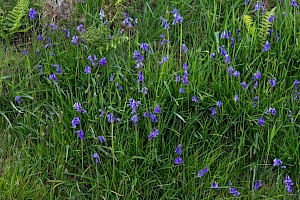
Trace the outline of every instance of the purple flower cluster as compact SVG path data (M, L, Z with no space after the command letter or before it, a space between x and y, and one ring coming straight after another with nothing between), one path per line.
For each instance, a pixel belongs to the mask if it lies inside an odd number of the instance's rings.
M269 109L265 111L265 114L269 114L269 113L273 116L275 116L276 112L276 109L271 107L269 107Z
M286 175L285 181L284 181L286 185L286 187L289 193L292 193L292 189L293 183L289 175Z
M202 178L209 170L209 169L206 165L206 167L198 172L197 176L200 178Z
M137 65L136 63L136 68L139 68L143 66L142 60L143 62L144 58L140 52L139 50L135 50L134 53L133 57L136 61Z
M253 11L260 11L260 9L263 15L265 12L264 7L262 3L263 2L258 2L255 6L255 10Z
M230 39L231 41L231 46L233 49L235 42L235 41L233 37L232 38L232 34L229 30L228 32L224 31L221 33L221 39Z
M129 104L127 104L127 107L131 107L132 111L131 113L134 114L138 113L137 112L137 107L142 103L140 101L136 101L132 98L129 99Z
M164 34L161 34L160 37L162 40L160 44L162 45L160 46L162 46L167 43L169 43L169 41L167 38L166 40Z
M113 113L109 113L107 116L108 123L114 123L116 120L116 122L120 122L120 119L115 117Z
M263 186L262 183L262 181L260 180L256 181L255 180L254 187L254 188L257 192L259 189L259 188Z
M178 10L175 8L174 7L172 13L174 18L173 23L174 27L175 26L179 23L182 23L184 19L183 18L180 14Z
M233 183L229 182L229 187L230 185L229 189L229 193L236 197L240 195L240 191L239 193L236 188L232 188L232 184Z
M29 19L32 20L36 19L36 14L37 16L36 10L32 8L29 9L29 13L28 16L29 14Z
M73 106L75 110L75 111L79 112L83 114L86 113L86 110L82 109L82 105L78 102L76 102Z
M150 141L154 139L154 138L158 136L159 132L159 130L154 127L152 133L151 131L148 137L149 142Z
M175 153L179 156L175 158L174 163L176 165L182 164L183 162L182 158L180 156L182 153L182 144L178 144L178 145L175 150Z

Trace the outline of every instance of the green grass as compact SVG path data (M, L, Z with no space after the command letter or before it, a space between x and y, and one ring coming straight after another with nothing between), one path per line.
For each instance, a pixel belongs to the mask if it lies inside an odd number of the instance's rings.
M300 199L300 175L299 98L294 100L296 93L293 82L300 79L299 9L292 8L289 1L282 3L278 1L270 2L267 11L276 6L276 18L272 25L275 32L268 38L272 48L263 54L258 34L250 36L242 20L244 14L250 15L258 26L263 16L254 11L255 2L245 6L243 1L217 1L205 0L197 2L189 0L168 2L136 1L132 3L125 1L115 7L104 1L99 4L91 0L83 4L77 4L78 13L85 17L85 28L102 24L98 14L100 9L105 8L105 15L118 13L109 27L116 38L120 30L124 28L122 35L130 39L120 41L115 48L103 46L102 51L90 44L85 51L82 44L76 46L71 43L72 36L79 35L76 20L67 22L59 21L57 32L48 26L41 28L44 22L29 21L36 26L30 32L16 35L11 42L1 41L0 56L1 65L0 122L0 199L214 199L226 199L235 198L229 192L228 180L240 193L239 199ZM139 43L149 43L152 54L144 53L143 68L135 69L134 51L140 49ZM130 97L142 103L137 107L138 126L133 126L131 108L127 106ZM218 53L213 61L210 57L211 52L217 52L221 45L226 45L227 52L231 57L231 64L224 64L224 57ZM160 105L162 113L157 115L157 124L143 117L144 111L152 112L156 105ZM188 65L188 86L175 82L175 76L184 74L182 66L185 61ZM124 19L124 11L132 18L139 18L137 27L126 28L121 24ZM108 63L104 66L91 66L87 57L95 54L97 58L106 57ZM183 164L174 166L175 150L178 144L183 144ZM173 26L172 6L176 7L184 19L183 23ZM231 31L236 44L231 48L230 40L215 38L224 31ZM49 75L57 71L51 64L62 65L62 75L57 74L58 82L49 80ZM287 192L284 182L287 173L294 182L292 194ZM241 77L229 77L227 71L229 65L240 72ZM80 102L87 113L83 114L76 112L73 107L75 102ZM262 75L257 88L253 88L254 84L253 75L259 70ZM165 31L161 26L160 17L165 17L172 27ZM155 126L159 131L158 137L148 142L148 136ZM109 123L106 116L111 113L120 118L120 122ZM273 167L274 158L280 158L287 168ZM210 171L201 178L197 177L197 172L208 165ZM76 129L71 127L71 121L77 115L81 122ZM255 180L262 180L263 186L258 192L253 189ZM276 116L263 114L270 107L276 108ZM142 84L137 83L139 71L143 71L145 78ZM79 128L85 132L85 139L81 141L76 132ZM270 87L269 78L277 78L277 87ZM171 41L162 47L160 34ZM92 67L92 73L88 75L83 72L87 64ZM62 29L70 28L71 38L67 39ZM189 50L185 55L181 51L181 44L186 44ZM265 126L258 126L258 120L263 115L265 119ZM210 188L213 181L218 181L220 190ZM169 61L160 66L160 62L165 55L169 55ZM44 49L48 36L53 47ZM102 145L98 139L99 134L105 136L106 140ZM99 164L92 157L94 152L99 153ZM215 117L211 116L210 107L217 108ZM37 36L42 32L45 42L38 41ZM247 83L246 91L239 85L243 80ZM100 117L99 108L106 111L105 117ZM148 89L147 95L140 92L145 85ZM253 102L255 96L260 97L254 109ZM237 38L236 29L241 29L241 39ZM15 96L21 96L22 104L15 101ZM191 101L194 95L200 99L198 103ZM222 101L222 108L215 107L217 101ZM38 64L43 66L43 73L39 74ZM186 90L184 94L178 93L181 86ZM20 54L26 48L30 52L26 55ZM236 93L240 99L236 103L233 98ZM281 39L276 43L278 31ZM36 55L36 50L40 50L41 56ZM114 82L108 81L114 74ZM11 8L15 4L9 5L0 5ZM293 121L289 115L291 109Z

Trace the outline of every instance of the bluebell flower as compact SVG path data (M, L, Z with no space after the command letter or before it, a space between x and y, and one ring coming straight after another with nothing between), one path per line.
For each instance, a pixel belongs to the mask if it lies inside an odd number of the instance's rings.
M56 70L58 74L62 74L61 67L60 65L56 64L52 64L53 67L56 67Z
M137 112L137 107L142 103L140 101L136 101L132 98L129 99L129 104L127 104L127 107L131 107L132 111L132 114L136 114Z
M159 132L159 130L154 127L152 133L151 131L148 137L149 142L150 141L154 138L158 136Z
M138 83L142 83L144 79L144 75L142 71L139 71L138 74Z
M265 119L263 117L259 117L258 119L258 123L260 126L264 126L265 122Z
M58 81L57 77L55 73L54 73L50 75L49 78L49 79L54 81L57 82Z
M239 193L236 188L234 188L230 187L229 189L229 193L232 194L234 194L232 195L236 197L240 195L240 191Z
M229 55L227 53L224 57L224 62L230 64L231 63L231 59Z
M78 31L82 33L86 32L85 31L84 26L83 24L79 24L77 28L75 29Z
M182 52L185 53L189 50L188 49L185 44L182 44Z
M101 9L99 13L100 20L102 20L105 16L104 11Z
M199 171L198 174L199 179L200 178L204 176L209 170L210 169L206 166L204 169Z
M282 164L282 161L280 159L276 158L273 160L273 166L278 166Z
M183 161L181 157L177 157L176 159L175 157L174 164L177 165L183 164Z
M246 82L242 82L240 85L242 86L245 91L247 86Z
M270 44L268 40L267 40L265 44L264 45L262 52L266 52L269 51L270 47Z
M139 116L135 115L131 118L132 122L133 120L134 126L137 126L138 118L138 117Z
M149 45L146 43L141 43L140 46L141 47L143 51L148 51L149 49Z
M275 16L273 15L271 16L270 16L268 20L270 23L274 21L275 20Z
M254 188L257 192L261 186L262 188L262 181L260 180L257 181L256 180L254 184Z
M271 113L271 114L273 117L276 113L276 109L271 107L269 107L269 109L264 113L266 114Z
M234 96L234 100L236 103L239 99L238 95L236 93Z
M147 112L144 112L143 116L146 118L150 117L150 113L146 111Z
M167 20L161 17L160 19L162 22L162 27L163 25L164 29L166 29L166 30L170 28L170 27L167 21L165 21Z
M300 8L299 7L297 3L296 0L292 0L291 6L294 7Z
M83 130L80 130L76 131L78 135L78 137L82 140L84 140L84 134Z
M69 30L64 28L63 31L65 32L65 36L66 38L70 38L70 31Z
M111 113L107 115L108 123L113 123L115 120L113 113Z
M100 109L97 111L101 113L100 116L102 118L105 116L106 112L104 110Z
M151 122L156 123L154 122L158 122L156 115L152 113L148 113L150 114Z
M188 83L188 76L182 76L182 81L187 87Z
M210 54L210 58L213 59L215 58L216 54L215 52L214 52Z
M271 36L271 34L275 32L275 30L271 29L268 30L268 35Z
M143 94L148 94L148 88L145 86L144 86L141 91Z
M137 62L142 62L144 59L139 50L135 50L133 56L134 60L135 58Z
M84 71L86 74L90 74L92 69L90 68L92 67L86 66L85 70Z
M94 152L93 157L94 158L96 163L99 163L99 156L97 152Z
M109 79L110 82L113 82L114 80L114 76L112 74Z
M105 137L103 136L98 136L97 138L99 139L100 143L104 143L105 141Z
M245 0L244 4L247 5L250 1L251 0Z
M76 128L79 123L80 125L80 121L79 117L75 117L75 119L74 117L71 123L73 128Z
M181 93L185 93L185 90L182 88L180 88L179 91Z
M165 39L164 38L161 42L161 46L162 46L166 43L169 43L169 40Z
M42 34L39 34L38 36L38 40L42 41L43 39L43 38Z
M132 27L131 21L132 23L133 19L130 17L129 16L126 12L125 14L125 18L123 22L121 23L124 25L128 27Z
M76 102L73 106L76 111L80 112L82 109L82 107L80 103Z
M284 183L285 181L286 187L289 193L292 193L292 187L294 183L293 184L292 180L289 175L286 175L285 179Z
M21 96L16 96L15 99L16 102L21 103L22 103Z
M266 13L265 12L263 4L260 2L258 2L255 6L255 10L253 11L259 11L261 9L262 10L262 14Z
M254 75L253 80L256 81L260 79L261 79L262 76L261 75L260 71L257 71Z
M180 75L176 75L175 80L175 81L177 84L180 80Z
M227 56L227 53L224 45L223 45L220 47L219 48L221 55L225 56L226 54Z
M228 33L225 31L224 30L221 34L221 39L228 39L229 37Z
M29 10L29 19L31 20L36 19L36 14L37 14L35 9L31 8Z
M181 155L182 153L182 144L178 144L178 145L175 150L176 154Z
M106 58L104 57L102 57L99 62L99 63L101 66L105 66L107 62Z
M297 80L296 79L293 83L294 86L296 90L297 90L300 82Z
M193 96L192 99L192 101L198 103L198 98L195 96Z
M211 184L211 188L219 190L219 187L217 182L215 181Z
M215 107L211 107L210 109L212 117L213 116L218 112L216 112L216 108Z
M71 42L76 46L78 46L79 45L78 40L79 39L78 36L73 36Z
M160 63L161 66L162 64L168 62L169 58L167 54L166 56L163 57L161 62Z
M277 86L276 85L276 79L271 78L269 82L269 84L273 87Z
M155 107L153 113L156 114L160 114L161 113L161 109L159 105L155 105L157 106Z
M221 108L220 107L222 106L222 102L221 101L217 101L217 105L216 103L217 107Z
M235 69L231 66L229 66L227 70L227 71L230 77L231 75L232 77L234 70Z
M233 74L234 77L239 77L240 76L240 72L236 70Z
M173 13L174 18L173 23L174 27L175 26L179 23L182 23L183 22L183 18L180 14L176 8L175 8L172 13Z
M56 25L52 23L48 25L54 29L52 30L57 30L58 29L57 25Z

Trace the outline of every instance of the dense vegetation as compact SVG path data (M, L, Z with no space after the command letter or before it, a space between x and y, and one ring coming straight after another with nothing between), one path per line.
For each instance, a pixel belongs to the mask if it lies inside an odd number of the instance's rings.
M0 114L0 199L225 199L234 197L244 199L300 199L300 164L299 109L300 51L299 0L279 0L259 2L248 0L213 1L209 0L194 1L190 0L162 1L100 1L88 0L73 5L72 16L59 15L41 2L19 1L0 2L1 69Z

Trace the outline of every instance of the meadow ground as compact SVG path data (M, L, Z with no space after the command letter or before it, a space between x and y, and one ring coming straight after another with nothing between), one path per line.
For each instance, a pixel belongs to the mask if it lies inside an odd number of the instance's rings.
M63 4L59 8L52 4L46 5L36 0L13 12L27 12L23 16L19 13L20 22L8 12L18 4L17 0L0 2L1 71L0 80L0 199L229 199L233 198L248 199L300 199L300 150L299 123L300 37L300 1L290 0L259 1L227 0L125 1L101 1L87 0L68 8L72 15L61 15ZM9 23L21 25L14 30ZM27 0L20 1L25 5Z

